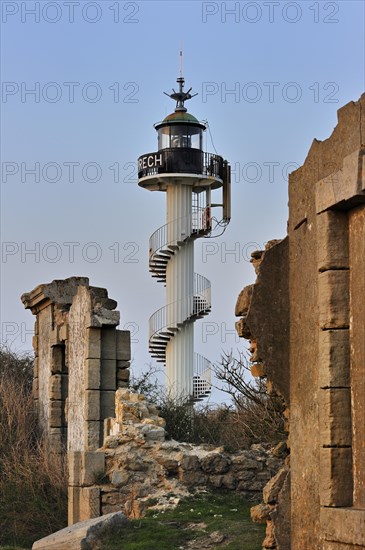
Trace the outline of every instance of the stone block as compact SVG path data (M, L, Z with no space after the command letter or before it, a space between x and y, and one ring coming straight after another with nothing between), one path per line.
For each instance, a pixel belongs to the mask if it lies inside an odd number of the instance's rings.
M349 544L330 541L323 541L321 548L321 550L364 550L365 547L362 544L361 546Z
M347 328L349 325L349 272L346 270L333 270L320 273L318 279L318 285L319 299L318 303L319 309L319 316L320 328L324 329L339 328Z
M62 418L63 406L64 406L62 401L50 401L49 414L49 426L52 427L62 427Z
M349 201L361 193L362 183L360 173L362 150L357 150L346 156L343 160L341 169L330 175L318 181L315 185L315 190L316 212L320 213L344 202Z
M68 486L80 486L81 482L81 451L69 451L67 455L68 463Z
M49 384L49 394L50 400L61 400L62 398L62 378L61 374L55 374L51 376L50 375Z
M342 329L340 330L330 330L320 331L319 336L319 371L320 387L323 388L349 387L350 383L350 358L349 329Z
M69 333L69 325L66 323L59 328L59 335L60 341L65 341L68 339Z
M336 509L332 508L321 508L320 515L320 521L322 536L329 541L338 541L341 543L351 545L351 550L358 547L363 548L365 547L365 510L349 508Z
M320 395L320 424L321 444L324 446L351 446L352 435L351 424L351 395L350 388L340 388L336 389L331 389L321 390Z
M116 348L116 340L117 342L116 331L114 327L112 328L103 328L101 334L101 359L111 359L116 360L117 353Z
M34 358L33 369L33 375L36 379L38 377L39 373L39 358L37 357Z
M100 404L101 399L101 395L99 390L86 390L85 393L84 416L85 421L96 421L100 420L101 402Z
M128 382L130 377L130 373L129 369L118 369L117 372L117 380L120 381L124 382Z
M80 520L80 496L81 488L76 486L68 486L68 524L69 526L79 522ZM46 537L46 538L36 542L32 548L44 548L45 550L51 548L50 541L46 540L50 537ZM54 545L53 548L58 550L63 547L59 545L58 546ZM70 547L64 546L65 550L69 550ZM43 541L47 542L48 546L47 545L43 545ZM58 535L55 532L51 537Z
M34 378L33 377L32 388L32 394L34 398L36 398L38 397L39 389L39 381L38 377Z
M97 452L90 451L81 453L81 467L80 480L82 486L90 486L96 484L96 476L101 473L105 473L105 454L102 452Z
M115 533L120 532L122 538L122 530L128 521L122 512L118 511L84 521L76 523L69 522L69 527L65 528L37 541L33 545L33 550L82 550L100 547L100 542L105 534L112 532Z
M34 351L35 355L38 356L38 335L34 335L32 338L32 344Z
M51 373L53 374L57 374L61 373L63 369L64 355L64 350L63 346L53 346L51 352Z
M54 329L50 331L49 336L49 342L50 346L59 346L61 343L59 336L59 329L56 325Z
M63 428L50 428L48 436L48 443L50 452L58 454L64 453L65 447L65 436Z
M348 220L346 212L340 211L327 211L317 215L317 249L318 269L320 272L332 269L340 269L349 268L348 222Z
M115 417L115 392L113 391L102 391L101 394L101 414L100 418L102 419L110 417Z
M96 450L101 447L102 441L102 426L100 421L85 421L84 432L85 436L84 445L85 451L92 451Z
M86 359L84 366L84 379L85 389L90 390L94 389L95 390L100 389L101 377L101 363L100 359Z
M65 401L68 396L68 374L62 374L61 377L61 399Z
M113 472L111 480L112 485L119 488L120 487L125 486L128 482L130 478L130 474L127 472L123 470L117 470Z
M265 367L263 363L253 363L250 368L252 376L257 377L261 377L265 376Z
M238 297L235 308L235 316L240 317L246 315L247 315L250 305L253 291L254 285L248 285L241 291Z
M322 448L320 451L320 503L322 506L337 507L351 506L353 494L352 466L352 455L351 448Z
M86 328L86 359L101 359L101 328Z
M101 359L101 390L111 390L116 391L116 382L117 378L116 367L116 359Z
M117 360L116 365L117 363L117 370L129 369L130 367L130 361L124 360Z
M116 340L117 360L130 361L131 357L130 331L123 330L116 330Z
M235 328L238 335L240 337L247 339L251 339L252 337L251 333L245 322L244 318L241 318L240 320L235 323Z
M277 473L265 486L263 490L263 502L266 504L273 504L277 502L278 497L279 493L288 474L288 470L285 468L281 468Z

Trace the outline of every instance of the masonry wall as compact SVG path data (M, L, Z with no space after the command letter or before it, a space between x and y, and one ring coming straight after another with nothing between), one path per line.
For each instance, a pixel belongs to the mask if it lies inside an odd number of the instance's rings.
M261 518L273 523L274 543L263 547L290 550L358 550L365 547L365 306L365 94L359 101L350 103L338 111L338 124L329 138L322 142L314 141L303 166L290 175L288 236L286 240L269 243L266 250L252 254L258 273L257 283L249 288L250 299L242 311L235 312L243 318L237 323L238 333L253 342L253 373L267 378L269 389L279 392L285 400L289 422L290 472L291 483L290 498L283 483L276 510ZM291 542L283 536L282 524L288 524L291 532ZM288 255L282 253L288 244Z
M90 286L87 278L74 277L64 280L56 280L49 284L40 285L22 297L23 304L36 316L34 340L35 362L33 391L40 424L51 452L67 455L69 475L69 524L101 515L100 489L92 488L95 475L104 470L104 455L96 451L102 446L105 433L104 420L114 416L115 390L128 385L130 354L130 332L115 329L119 323L119 312L115 311L117 303L108 297L106 289Z

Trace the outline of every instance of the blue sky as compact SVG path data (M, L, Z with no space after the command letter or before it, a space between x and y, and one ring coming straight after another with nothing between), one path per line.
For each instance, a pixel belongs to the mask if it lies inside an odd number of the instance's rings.
M7 340L16 349L31 349L32 315L23 309L19 296L39 284L74 275L88 276L92 285L106 287L121 313L121 326L132 329L134 364L137 372L150 362L147 344L148 316L164 304L164 290L148 274L148 236L165 222L165 195L137 187L135 165L137 157L158 147L153 125L174 109L174 103L161 92L172 90L179 72L179 49L182 44L185 82L200 94L187 105L196 118L208 120L214 144L207 135L207 151L216 150L232 164L232 221L224 235L211 241L199 240L195 246L196 271L212 280L213 312L195 325L196 350L216 362L222 350L243 348L234 335L234 307L239 291L256 278L248 257L254 249L262 248L269 239L285 237L287 217L287 173L303 163L313 139L327 139L337 122L336 109L359 97L364 90L364 3L360 1L243 2L81 1L2 2L2 94L1 105L2 163L1 208L2 219L1 314L2 340ZM212 399L222 398L216 391Z

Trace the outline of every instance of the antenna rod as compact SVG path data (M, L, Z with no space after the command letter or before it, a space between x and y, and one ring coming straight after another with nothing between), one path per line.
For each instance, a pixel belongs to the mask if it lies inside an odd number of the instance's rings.
M182 50L182 46L180 49L180 78L182 78L182 54L183 56Z

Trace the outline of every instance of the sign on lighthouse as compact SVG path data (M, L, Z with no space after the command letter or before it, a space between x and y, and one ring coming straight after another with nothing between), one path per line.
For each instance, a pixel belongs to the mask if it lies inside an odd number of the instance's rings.
M190 90L184 91L184 79L181 73L177 81L180 90L167 95L176 101L176 110L154 126L158 135L158 151L145 154L138 158L138 183L144 189L166 192L166 222L151 235L149 245L149 268L153 277L166 285L166 305L155 312L149 319L149 349L152 357L166 365L167 389L171 397L195 401L200 400L209 395L211 387L211 364L208 359L194 352L194 322L211 312L211 285L207 278L194 272L194 241L198 238L210 238L213 230L212 208L223 208L221 218L213 217L220 229L230 222L230 166L220 155L203 152L203 134L207 126L186 111L185 102L193 97ZM222 203L218 205L211 202L211 190L222 188Z

